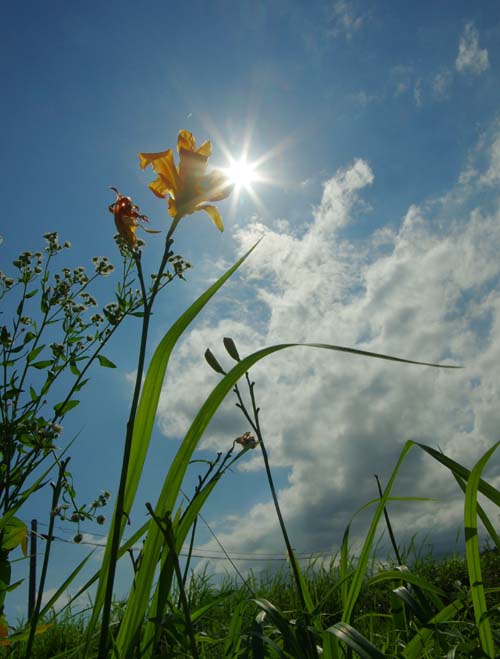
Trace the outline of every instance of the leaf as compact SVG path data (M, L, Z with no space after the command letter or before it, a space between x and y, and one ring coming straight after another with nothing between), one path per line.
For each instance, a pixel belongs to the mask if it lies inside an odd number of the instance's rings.
M219 363L215 356L213 354L209 349L207 349L204 355L205 359L209 365L214 371L219 373L225 375L225 371Z
M477 499L482 471L496 450L500 445L499 441L485 453L472 470L466 486L464 515L464 523L466 546L466 558L471 590L471 596L473 604L476 624L484 654L492 659L496 656L495 646L490 623L484 589L481 570L477 520Z
M38 347L31 350L27 357L27 362L30 363L36 358L45 347L45 345L43 345Z
M53 409L58 416L62 416L72 409L79 405L80 401L78 400L72 400L64 402L64 401L54 405Z
M38 397L34 388L30 384L30 396L33 402L37 401L38 399Z
M74 386L74 391L80 391L86 384L89 380L89 378L87 378L83 380L78 384Z
M157 347L149 366L141 393L133 434L130 463L126 486L124 506L124 510L130 510L134 501L149 445L157 408L166 371L172 351L177 342L187 328L215 294L248 257L258 244L259 241L249 250L208 289L174 322ZM95 596L92 616L87 627L85 656L88 656L92 636L103 604L106 585L106 578L109 565L112 533L110 531L102 564L102 568L98 588ZM129 640L128 631L122 625L119 631L127 636L122 641L122 645L128 645ZM129 606L126 612L129 616L135 614ZM123 520L120 537L125 526ZM114 517L112 524L118 523Z
M25 557L27 554L27 545L28 529L25 523L13 516L7 523L3 531L1 549L4 550L10 551L20 545Z
M35 362L30 365L40 370L47 368L52 365L52 360L44 360L43 361Z
M25 294L26 299L29 299L36 295L38 293L38 289L35 289Z
M23 343L25 345L30 341L36 338L36 336L33 332L29 331L24 334Z
M80 371L76 365L76 361L73 359L71 359L70 362L70 370L73 375L78 376L82 373Z
M96 356L99 362L102 367L111 368L116 368L116 365L111 361L103 355L100 354Z
M331 633L344 642L363 659L384 659L385 655L379 650L359 632L349 624L343 623L342 622L334 625L326 630L326 631Z
M235 361L239 361L241 360L235 344L232 338L226 336L223 340L224 345L228 353Z
M171 464L155 508L155 514L160 518L173 509L186 471L193 453L210 421L224 399L241 377L255 364L269 355L286 349L300 347L325 349L339 352L402 363L437 367L441 365L415 361L341 346L325 344L307 344L289 343L274 345L257 351L238 362L221 380L202 405L185 436ZM145 544L142 561L136 576L135 589L131 592L117 638L118 652L126 656L143 620L150 597L150 592L163 543L161 532L156 525L150 527ZM357 568L350 586L343 622L348 622L363 583L378 524L400 465L413 443L407 442L375 515ZM155 390L155 400L148 396L150 418L146 420L152 427L158 401L156 390L161 391L166 364L164 355L160 349L161 343L150 364L151 377L155 374L150 386ZM147 393L146 384L150 375L149 370L140 400L146 400ZM133 458L131 458L131 470L136 466ZM146 449L146 445L140 444L142 452ZM168 334L161 340L166 342ZM450 366L443 366L443 368L457 368ZM125 510L130 509L126 503ZM136 423L140 417L138 413Z

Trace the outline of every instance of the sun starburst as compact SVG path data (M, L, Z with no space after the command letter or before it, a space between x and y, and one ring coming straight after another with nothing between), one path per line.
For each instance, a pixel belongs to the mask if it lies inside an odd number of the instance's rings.
M256 164L248 161L244 155L241 158L237 160L231 157L229 166L224 169L224 172L228 178L229 182L234 186L236 193L243 189L247 191L251 189L253 183L257 181L259 177L258 173L256 170Z

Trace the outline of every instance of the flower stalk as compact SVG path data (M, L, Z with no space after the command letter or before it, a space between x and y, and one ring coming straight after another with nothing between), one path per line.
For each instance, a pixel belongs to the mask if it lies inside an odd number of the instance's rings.
M169 259L173 254L172 249L175 218L166 236L165 249L149 298L146 291L141 261L141 251L134 251L133 253L143 298L143 315L137 372L132 401L126 431L117 501L111 529L112 537L110 553L110 563L106 586L102 617L101 630L99 645L99 659L103 659L107 656L109 626L110 626L113 590L121 536L125 522L128 518L130 512L124 509L125 493L130 460L133 432L141 390L150 321L153 304L158 293L161 280Z

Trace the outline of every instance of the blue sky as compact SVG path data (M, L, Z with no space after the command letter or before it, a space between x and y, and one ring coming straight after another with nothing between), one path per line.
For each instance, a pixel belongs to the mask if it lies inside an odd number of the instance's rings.
M232 335L243 353L283 340L336 343L426 360L450 360L468 367L453 374L296 350L291 356L277 356L255 369L267 440L293 542L299 552L335 551L350 514L375 495L374 472L386 479L406 438L422 439L471 466L498 437L498 385L495 366L500 355L498 282L500 150L500 8L494 0L475 3L457 1L380 3L364 0L166 3L153 0L145 6L130 2L35 3L6 7L0 61L4 89L0 113L4 171L1 270L22 250L39 248L45 231L56 231L74 247L62 256L71 265L88 264L93 255L105 254L118 263L108 205L113 199L109 184L132 196L157 229L167 229L166 205L146 188L152 174L139 171L137 153L174 147L179 129L190 129L199 141L213 140L213 165L226 165L226 152L238 158L247 143L250 160L264 159L259 172L269 180L252 186L259 203L247 192L219 204L227 230L220 235L202 213L184 219L176 233L176 250L194 265L185 282L173 283L159 303L151 332L151 351L175 317L259 236L265 237L251 259L198 320L175 354L134 521L143 521L145 501L154 500L176 446L205 396L218 381L201 357L208 346L223 359L222 337ZM119 366L115 371L96 370L77 410L65 421L65 440L80 432L72 454L72 469L82 500L92 499L102 488L115 493L139 336L137 321L123 328L106 354ZM257 451L217 489L204 514L229 551L283 553ZM400 493L440 497L441 503L393 509L396 534L404 540L416 531L440 549L453 548L462 513L453 479L416 453L399 480ZM210 457L247 429L229 400L208 429L203 457ZM60 544L47 588L54 588L81 556L84 548ZM148 235L143 261L154 270L162 251L162 238ZM23 511L23 518L47 521L44 496ZM9 600L11 616L24 615L25 590L18 589ZM215 548L207 532L200 531L197 547ZM105 302L113 293L109 279L98 297ZM91 543L107 528L86 528ZM59 536L71 538L71 526L64 524ZM225 565L217 561L210 569L220 572ZM116 590L126 586L123 572Z

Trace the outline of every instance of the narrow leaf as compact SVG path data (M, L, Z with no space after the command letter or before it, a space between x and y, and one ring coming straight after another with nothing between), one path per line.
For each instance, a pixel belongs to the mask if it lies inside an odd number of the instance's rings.
M240 361L240 357L235 344L232 338L226 336L223 340L224 345L229 355L236 361Z
M384 659L385 655L379 650L359 632L351 626L345 623L338 623L326 630L333 634L347 645L359 655L363 659Z
M53 409L58 416L62 416L72 409L79 405L80 401L78 400L69 400L71 401L64 402L64 401L54 405Z
M223 375L225 375L225 371L224 370L216 358L213 354L209 349L207 349L204 355L205 359L212 369L217 372Z
M99 362L102 367L111 368L116 368L116 365L110 360L100 353L97 357L97 358Z
M30 365L40 370L47 368L52 365L52 360L44 360L43 361L35 362Z
M477 463L472 470L466 486L464 516L464 521L466 545L466 557L476 624L479 634L482 649L486 656L492 659L496 656L494 642L489 618L481 572L480 556L477 523L477 497L481 474L488 461L499 446L500 442L496 442L483 456Z
M45 347L45 345L43 345L38 347L31 350L27 357L27 362L30 363L36 358Z

